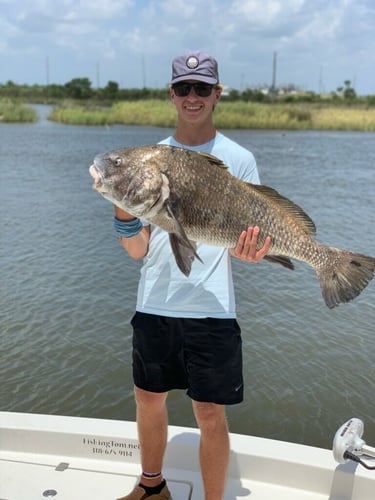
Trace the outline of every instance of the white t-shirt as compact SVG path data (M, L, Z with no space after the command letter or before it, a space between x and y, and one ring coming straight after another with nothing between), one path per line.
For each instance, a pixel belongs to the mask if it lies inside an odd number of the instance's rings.
M197 243L197 252L204 264L195 258L188 278L178 269L170 246L168 233L157 227L151 225L151 231L148 254L144 258L138 289L136 310L141 312L171 317L198 318L210 317L219 318L236 318L235 301L231 265L231 261L228 249ZM231 174L247 182L258 184L259 178L256 163L252 153L219 132L215 138L205 144L194 147L188 147L175 141L171 136L160 143L212 154L224 162Z

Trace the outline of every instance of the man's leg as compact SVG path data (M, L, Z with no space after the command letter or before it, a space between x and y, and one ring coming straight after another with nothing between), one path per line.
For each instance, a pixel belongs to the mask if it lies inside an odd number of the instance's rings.
M141 459L143 472L151 474L161 472L162 468L164 455L167 443L168 414L167 413L166 401L168 393L155 393L146 391L139 388L135 387L135 396L137 411L137 417L138 435L141 451ZM160 476L153 479L142 476L141 480L143 485L150 486L155 486L161 482Z
M225 413L225 406L212 403L205 403L193 401L193 409L201 433L200 448L200 459L201 469L205 493L205 500L221 500L224 494L230 449L228 430Z
M141 453L142 472L151 475L155 475L162 472L163 460L167 442L168 414L167 415L166 401L168 393L156 393L143 390L137 387L134 388L137 412L137 418L138 436ZM152 488L160 485L163 479L161 474L153 478L142 475L140 481L143 486ZM144 497L145 489L136 487L133 492L117 500L139 499ZM170 498L168 488L164 486L162 495L159 497L165 499Z

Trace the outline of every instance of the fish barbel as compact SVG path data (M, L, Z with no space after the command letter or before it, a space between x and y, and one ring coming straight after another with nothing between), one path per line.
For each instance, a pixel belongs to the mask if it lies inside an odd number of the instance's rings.
M318 276L323 297L327 306L331 309L342 302L349 302L361 293L374 276L375 259L364 255L323 245L314 239L315 225L308 215L297 205L270 187L246 183L231 175L221 160L211 155L166 145L146 146L120 149L96 156L89 172L94 179L93 186L102 196L129 213L161 228L168 232L172 249L179 269L188 277L193 260L198 257L195 242L230 248L234 248L242 231L251 226L259 226L258 248L262 247L267 236L271 235L271 244L265 259L294 269L291 259L303 261L314 268Z

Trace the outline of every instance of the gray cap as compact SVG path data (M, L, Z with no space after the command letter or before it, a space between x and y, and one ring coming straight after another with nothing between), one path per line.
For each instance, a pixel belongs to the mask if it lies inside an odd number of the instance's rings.
M195 80L214 85L219 82L218 67L217 61L211 56L208 53L200 51L190 51L176 57L172 63L172 77L171 84L188 80Z

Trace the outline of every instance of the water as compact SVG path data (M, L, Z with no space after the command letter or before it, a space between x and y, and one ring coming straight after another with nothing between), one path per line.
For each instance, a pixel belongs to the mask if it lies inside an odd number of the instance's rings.
M128 126L98 127L64 126L41 120L35 124L1 124L0 129L1 180L0 261L1 270L0 307L0 410L71 415L116 419L135 419L132 391L130 319L133 313L140 264L131 260L120 247L112 228L113 208L92 189L88 169L95 154L119 147L155 143L172 131L166 129ZM239 319L243 332L244 350L245 402L227 409L231 431L320 446L330 447L333 433L347 419L355 415L365 420L365 439L371 445L375 444L374 384L375 378L375 283L371 284L355 302L330 310L324 305L314 271L299 262L293 272L266 263L250 264L235 262L234 269ZM373 134L329 132L231 131L228 135L253 151L257 159L263 183L271 185L303 206L317 224L319 240L374 256L375 143ZM175 391L169 397L170 424L194 426L190 402L183 392ZM45 117L46 108L38 108Z

